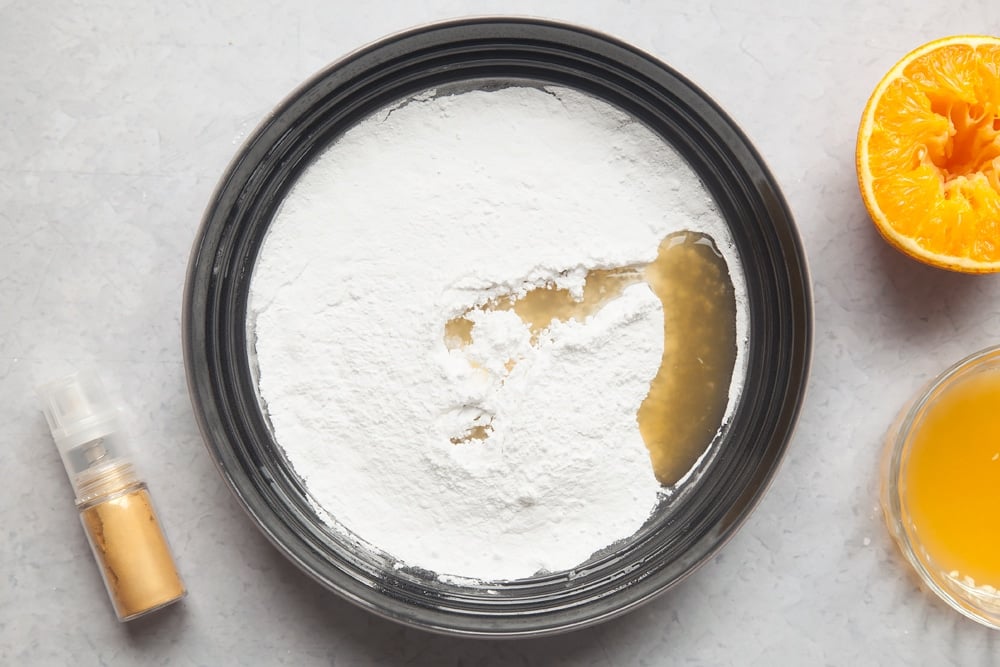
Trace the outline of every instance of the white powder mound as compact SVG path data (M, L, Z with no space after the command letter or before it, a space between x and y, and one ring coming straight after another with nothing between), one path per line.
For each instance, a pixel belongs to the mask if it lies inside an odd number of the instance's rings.
M449 575L497 581L572 568L603 548L636 532L657 504L659 491L635 416L661 361L664 321L660 302L644 283L631 286L585 322L555 322L534 341L527 326L511 311L474 310L473 343L453 350L445 346L445 323L498 295L516 295L545 284L580 291L587 270L650 263L663 237L682 228L709 233L726 257L737 293L739 350L730 397L742 383L746 318L743 280L730 235L704 187L682 159L644 126L602 101L566 89L515 87L446 95L431 92L373 114L341 137L298 180L273 222L252 277L249 309L261 397L278 441L324 518L406 564ZM452 442L476 426L490 425L486 438Z

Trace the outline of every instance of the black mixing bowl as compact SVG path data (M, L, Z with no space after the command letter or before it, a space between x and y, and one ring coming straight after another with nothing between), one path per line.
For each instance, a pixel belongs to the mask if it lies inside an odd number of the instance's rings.
M434 24L393 36L353 53L318 74L287 98L245 143L220 182L193 247L184 302L184 353L193 406L209 449L224 479L261 530L283 554L322 585L382 616L431 630L470 636L522 636L548 634L589 625L633 609L687 576L730 538L761 497L785 450L803 396L811 348L811 293L802 249L791 215L773 178L742 132L705 94L664 64L633 47L596 32L547 21L485 17ZM326 526L311 507L305 490L276 443L260 406L249 353L246 316L249 285L258 252L279 203L310 161L347 129L377 109L427 89L470 82L513 80L567 86L611 102L647 125L682 154L708 187L730 228L744 271L748 298L749 332L747 376L739 402L711 457L674 500L664 504L635 536L607 550L575 570L503 583L461 585L442 582L429 573L392 567L391 559Z

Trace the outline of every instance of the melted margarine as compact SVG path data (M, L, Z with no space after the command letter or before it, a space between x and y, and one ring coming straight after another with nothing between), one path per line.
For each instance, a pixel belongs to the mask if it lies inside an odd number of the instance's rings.
M582 298L576 299L569 290L547 286L535 288L517 298L500 298L479 306L445 323L445 342L452 350L472 343L475 325L466 315L473 310L514 311L530 329L533 343L554 321L585 320L632 285L645 281L662 303L664 322L664 341L662 361L636 416L657 480L668 486L683 477L710 445L722 424L729 398L729 388L736 360L735 295L726 264L709 236L684 231L664 238L655 261L643 266L590 270L585 279ZM488 439L493 427L487 424L474 426L453 443ZM515 358L507 362L508 372L516 365Z

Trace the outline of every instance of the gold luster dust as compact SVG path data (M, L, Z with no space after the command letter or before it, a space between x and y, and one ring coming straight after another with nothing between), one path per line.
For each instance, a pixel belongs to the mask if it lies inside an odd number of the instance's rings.
M161 607L182 597L186 591L175 567L172 556L152 506L148 492L143 484L135 488L81 510L82 521L101 568L117 613L121 619L126 620Z
M533 343L554 321L585 320L632 285L645 281L662 303L664 319L664 343L662 361L637 414L638 427L648 450L655 475L662 484L671 485L685 475L713 441L724 416L728 400L728 391L736 359L735 294L726 263L709 236L692 232L680 232L663 239L656 259L648 265L590 270L585 279L582 298L576 300L568 290L545 286L533 289L522 296L499 298L471 309L446 323L444 334L447 347L454 350L472 343L475 323L466 316L473 311L514 311L530 328ZM493 425L477 425L452 442L456 444L488 439ZM506 363L508 373L517 364L514 358Z

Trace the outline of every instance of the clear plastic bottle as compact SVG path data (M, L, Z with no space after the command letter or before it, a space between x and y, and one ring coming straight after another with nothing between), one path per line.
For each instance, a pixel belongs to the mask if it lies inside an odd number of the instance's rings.
M100 379L92 374L76 374L39 387L37 391L43 405L43 410L73 487L81 519L119 621L128 621L177 601L185 596L186 591L152 505L146 484L141 480L128 456L119 421L118 412L109 401Z

